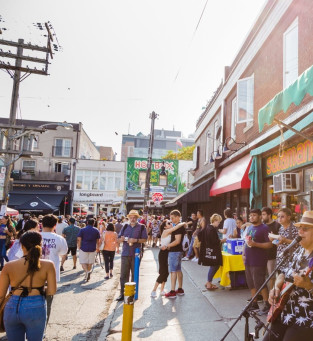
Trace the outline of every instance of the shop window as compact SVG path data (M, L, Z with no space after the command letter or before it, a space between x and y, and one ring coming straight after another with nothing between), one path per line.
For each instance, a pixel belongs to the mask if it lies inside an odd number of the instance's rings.
M236 123L249 123L253 122L254 104L254 74L253 76L246 78L238 80L237 85L237 114Z
M94 171L92 172L91 183L91 189L94 190L98 190L99 178L99 173Z
M291 84L297 79L298 75L298 17L290 26L284 34L283 39L284 54L283 61L283 70L284 88L288 87Z
M105 172L101 172L100 175L100 190L105 190L106 188L106 174Z
M115 177L115 190L121 190L121 178L116 176Z
M35 168L36 164L35 160L23 160L22 171L23 172L29 174L34 174L35 172Z
M91 171L84 171L84 175L83 188L85 190L90 190L91 175Z
M114 174L108 174L107 183L107 190L112 191L114 190Z

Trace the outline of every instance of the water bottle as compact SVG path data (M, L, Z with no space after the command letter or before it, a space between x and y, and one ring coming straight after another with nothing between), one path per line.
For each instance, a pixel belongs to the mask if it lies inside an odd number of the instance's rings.
M226 241L223 245L223 251L226 252L227 252L227 245Z

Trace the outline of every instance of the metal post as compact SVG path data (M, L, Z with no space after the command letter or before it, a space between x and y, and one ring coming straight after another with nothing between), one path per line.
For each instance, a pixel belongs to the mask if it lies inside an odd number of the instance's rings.
M16 115L19 93L20 77L21 71L19 70L22 64L23 47L24 41L23 39L19 39L17 49L17 56L15 64L16 68L13 79L13 86L10 111L9 126L16 125ZM12 154L8 153L5 157L6 172L5 177L3 191L3 204L7 205L8 202L9 188L11 174L13 167L13 161L12 163L13 158ZM13 129L9 127L8 132L7 147L7 151L13 151L13 143L14 141L10 138L13 134Z
M135 251L135 256L134 273L134 280L136 284L135 300L138 300L139 288L139 277L140 259L140 248L136 248Z
M143 208L144 207L145 208L149 199L150 185L151 166L152 164L153 145L154 141L154 126L155 120L158 116L159 115L154 112L153 111L150 115L151 123L151 127L149 145L148 154L147 165L147 169L145 183L144 202Z
M129 283L125 283L124 292L124 300L123 313L122 334L122 341L131 341L132 337L133 319L134 298L135 290L136 283L132 282L127 282Z

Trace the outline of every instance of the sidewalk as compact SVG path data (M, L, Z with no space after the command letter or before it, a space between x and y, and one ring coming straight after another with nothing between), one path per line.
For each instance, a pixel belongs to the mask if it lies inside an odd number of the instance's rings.
M248 289L234 290L220 289L210 292L204 288L207 275L208 267L203 267L193 262L183 262L183 268L185 296L179 296L175 299L168 299L159 295L154 299L149 297L157 276L157 265L158 248L145 250L140 269L140 276L139 299L135 302L134 309L132 340L160 340L164 339L179 340L204 340L217 341L221 339L245 306L249 293ZM113 341L121 339L123 312L123 303L113 302L106 322L98 341ZM243 340L244 326L245 319L241 319L225 340L232 341ZM250 331L255 326L250 318ZM170 291L170 284L168 279L166 290Z

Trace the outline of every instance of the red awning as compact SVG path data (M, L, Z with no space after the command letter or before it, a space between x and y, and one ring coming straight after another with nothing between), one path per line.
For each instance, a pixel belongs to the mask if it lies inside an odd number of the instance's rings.
M251 157L249 154L244 157L240 159L228 166L222 169L221 173L217 179L214 183L210 191L210 196L214 196L231 191L242 189L246 189L250 188L250 184L251 182L248 176L249 171L251 163Z

